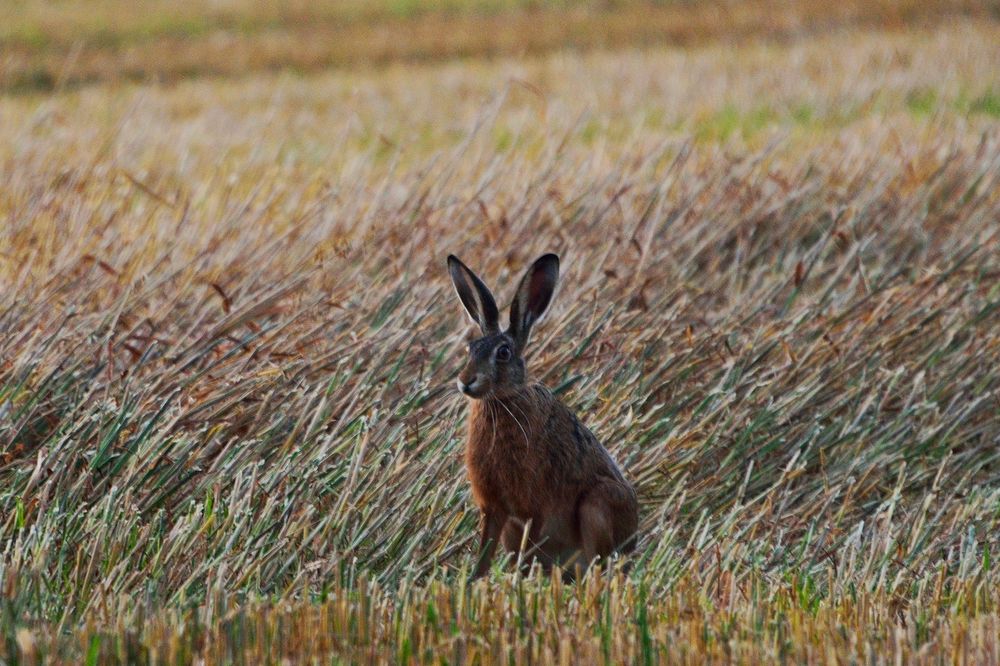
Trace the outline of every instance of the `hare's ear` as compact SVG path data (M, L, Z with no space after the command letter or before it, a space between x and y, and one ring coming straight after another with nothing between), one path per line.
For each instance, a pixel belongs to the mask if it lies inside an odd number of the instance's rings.
M537 259L522 278L510 308L510 326L509 331L519 349L523 349L527 343L531 327L543 314L550 304L559 277L559 259L557 255L549 253Z
M457 293L466 310L471 317L480 327L485 335L491 335L499 332L499 314L494 298L483 282L466 266L454 255L449 255L447 261L450 274Z

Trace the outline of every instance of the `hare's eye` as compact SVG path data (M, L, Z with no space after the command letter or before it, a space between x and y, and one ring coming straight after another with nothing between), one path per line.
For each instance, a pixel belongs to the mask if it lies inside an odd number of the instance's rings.
M497 348L496 354L496 358L498 361L505 362L509 361L511 358L511 351L509 345L503 344Z

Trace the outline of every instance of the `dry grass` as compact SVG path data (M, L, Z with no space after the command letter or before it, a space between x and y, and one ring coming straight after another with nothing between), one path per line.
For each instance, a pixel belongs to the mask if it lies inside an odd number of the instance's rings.
M908 25L936 26L963 17L995 18L999 12L993 0L797 0L726 0L722 2L666 2L654 0L443 0L281 0L277 2L226 0L211 3L170 0L89 0L85 3L55 3L44 0L21 0L0 5L0 90L19 92L58 89L96 81L146 80L169 81L194 75L234 76L269 70L314 71L327 68L485 56L536 54L564 48L634 48L661 44L690 45L764 37L787 39L822 34L847 27L876 26L900 29Z
M992 22L960 22L926 30L848 32L805 42L549 56L537 60L393 67L381 73L184 81L172 86L92 86L55 96L0 97L0 546L0 660L261 662L267 660L503 661L990 662L998 658L1000 477L1000 138L996 118L1000 29ZM564 254L566 278L530 355L535 374L578 410L622 462L641 493L643 538L632 570L572 586L497 572L490 580L466 586L476 519L461 466L465 405L450 387L464 349L465 322L448 285L442 259L452 251L497 280L505 297L523 263L546 249Z

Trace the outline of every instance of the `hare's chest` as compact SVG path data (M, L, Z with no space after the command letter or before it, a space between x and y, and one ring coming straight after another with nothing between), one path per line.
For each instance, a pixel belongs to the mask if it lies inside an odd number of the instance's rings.
M546 495L541 463L529 461L530 456L518 455L509 449L505 451L498 445L493 447L481 446L471 441L466 458L466 465L474 496L478 505L483 508L495 507L510 515L527 518L538 514L544 508Z

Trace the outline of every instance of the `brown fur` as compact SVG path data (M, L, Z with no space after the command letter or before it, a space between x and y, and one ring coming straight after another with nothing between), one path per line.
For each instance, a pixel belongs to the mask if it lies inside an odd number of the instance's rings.
M631 552L638 525L637 496L597 438L543 386L535 384L492 398L470 401L469 438L466 450L466 464L475 500L482 513L484 552L475 575L483 575L488 568L497 538L510 553L520 553L525 527L529 522L526 556L537 558L547 571L553 564L586 566L595 557L606 557L616 551Z
M635 492L597 438L542 385L527 383L523 353L533 323L543 315L552 299L559 273L559 258L547 253L534 262L521 281L510 308L510 327L501 333L495 300L486 285L456 257L449 255L448 266L456 291L466 310L485 335L469 344L469 359L459 376L459 389L470 397L469 436L466 451L466 464L475 500L481 511L481 547L474 576L481 576L488 570L498 544L528 561L537 559L547 571L554 565L583 569L595 559L634 549L638 520L638 505Z

